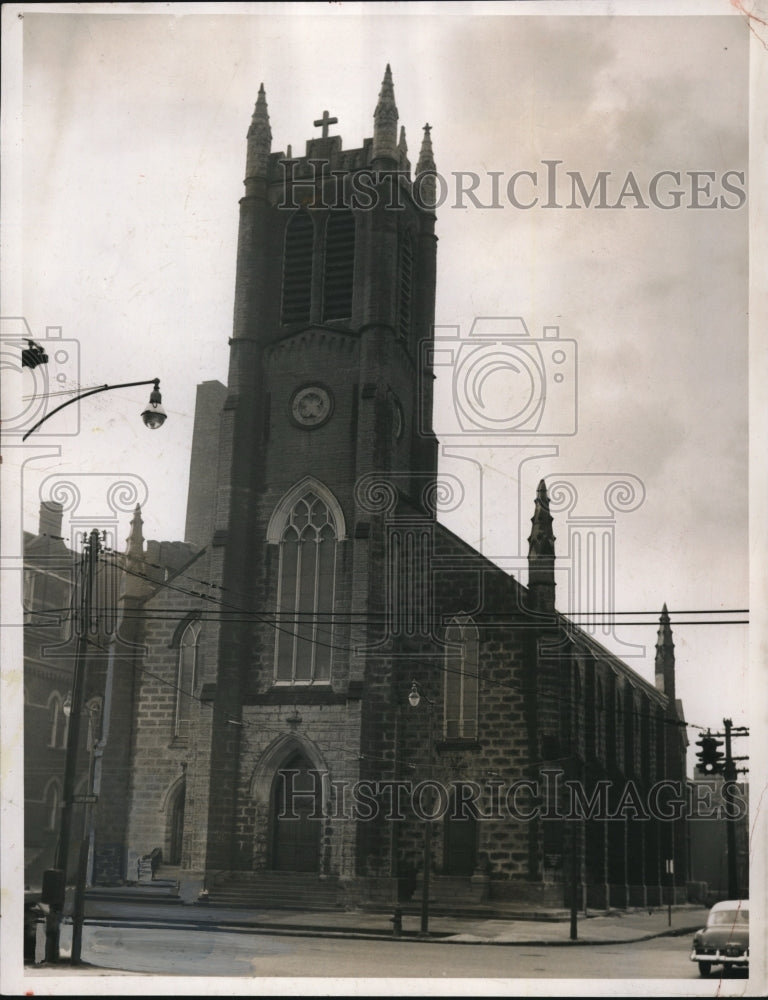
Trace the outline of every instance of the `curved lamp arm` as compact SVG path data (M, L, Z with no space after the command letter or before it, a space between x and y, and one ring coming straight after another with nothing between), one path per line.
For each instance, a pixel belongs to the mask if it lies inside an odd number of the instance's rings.
M86 391L61 404L49 412L24 434L22 440L25 440L46 421L51 417L66 407L86 397L106 391L145 385L154 385L154 389L150 395L149 403L142 415L146 425L152 429L161 426L167 416L161 404L161 396L159 390L160 379L155 379L110 385L104 385Z

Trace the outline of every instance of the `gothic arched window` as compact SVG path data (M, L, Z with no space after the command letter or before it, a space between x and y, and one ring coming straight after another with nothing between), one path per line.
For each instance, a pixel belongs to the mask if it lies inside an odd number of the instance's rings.
M444 698L445 715L444 734L446 739L457 738L476 739L478 730L478 690L479 686L478 669L479 635L477 627L467 615L461 615L452 619L446 631Z
M351 318L354 275L355 235L355 218L350 210L330 211L327 223L325 242L325 262L323 292L323 320L346 319Z
M282 300L282 323L287 324L310 321L312 271L314 236L314 225L308 213L302 210L298 212L290 219L286 228L284 248Z
M275 677L277 682L301 684L330 681L337 541L343 536L343 517L337 503L330 493L318 484L305 481L282 501L272 518L267 533L268 540L279 544L276 608Z
M178 646L176 707L174 729L174 735L178 737L186 737L188 733L194 689L196 682L198 650L198 644L201 626L199 621L191 621L185 628L180 638Z

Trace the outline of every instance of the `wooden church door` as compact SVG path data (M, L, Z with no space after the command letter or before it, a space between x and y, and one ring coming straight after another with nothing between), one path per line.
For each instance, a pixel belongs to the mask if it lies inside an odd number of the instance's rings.
M451 817L450 810L445 819L444 869L445 875L462 876L472 875L476 867L477 855L477 819L472 815L464 815L457 817Z
M302 872L317 872L319 868L320 851L321 819L319 788L309 761L298 752L276 773L272 796L272 870Z

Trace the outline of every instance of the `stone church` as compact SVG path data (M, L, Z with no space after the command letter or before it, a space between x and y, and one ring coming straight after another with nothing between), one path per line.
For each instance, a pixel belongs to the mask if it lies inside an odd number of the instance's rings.
M199 886L207 897L258 903L277 899L350 906L416 899L426 865L434 899L479 904L565 906L575 891L580 905L600 907L658 903L667 884L667 859L674 858L679 893L685 888L685 818L648 807L648 793L660 781L685 783L685 728L675 689L674 647L666 608L658 631L655 685L649 683L555 609L555 531L545 482L532 494L527 586L488 560L438 522L438 440L432 430L432 357L436 267L435 165L428 125L412 169L387 67L374 114L373 137L347 151L325 112L302 157L272 150L267 101L262 86L247 136L244 195L241 199L234 312L227 385L206 381L198 387L185 544L145 542L138 508L123 557L122 620L107 694L112 714L95 821L94 881L136 880L143 858L153 855L165 876Z

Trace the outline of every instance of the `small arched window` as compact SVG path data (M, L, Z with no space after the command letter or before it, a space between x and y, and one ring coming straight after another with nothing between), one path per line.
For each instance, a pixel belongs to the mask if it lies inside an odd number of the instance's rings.
M617 682L615 690L614 710L615 718L615 743L614 752L617 766L621 767L624 761L625 721L625 715L623 692L621 687Z
M48 705L50 726L49 733L49 747L57 749L66 748L69 720L67 711L61 697L58 692L53 692L49 699Z
M606 718L604 688L602 678L598 677L596 684L596 732L595 736L596 746L596 755L600 757L604 755L606 747Z
M479 682L478 671L479 635L477 627L469 616L461 615L453 618L446 631L445 675L444 692L444 734L446 739L476 739L478 732L478 698Z
M53 779L46 788L44 795L44 813L46 828L49 832L58 829L59 823L59 811L60 795L58 783Z
M270 522L267 539L279 542L279 550L276 609L275 678L278 683L297 683L328 682L331 676L332 628L335 588L337 542L343 531L343 523L338 506L330 493L318 485L284 498Z
M646 697L642 695L641 706L640 729L640 762L641 772L644 778L650 778L652 770L653 741L652 738L652 722L650 712L650 707Z
M350 210L337 210L330 212L327 222L325 244L325 260L323 294L323 320L349 319L352 314L352 302L354 281L355 233L355 218Z
M303 210L296 213L290 220L286 228L284 248L282 302L282 324L309 322L311 305L312 269L314 238L314 226L311 218L307 212Z
M665 744L666 735L664 710L660 707L656 709L655 740L655 747L654 751L656 768L656 779L663 779L666 775Z
M187 737L188 735L197 674L198 646L201 625L199 621L191 621L184 630L179 641L178 652L177 677L177 692L174 735L178 737Z

